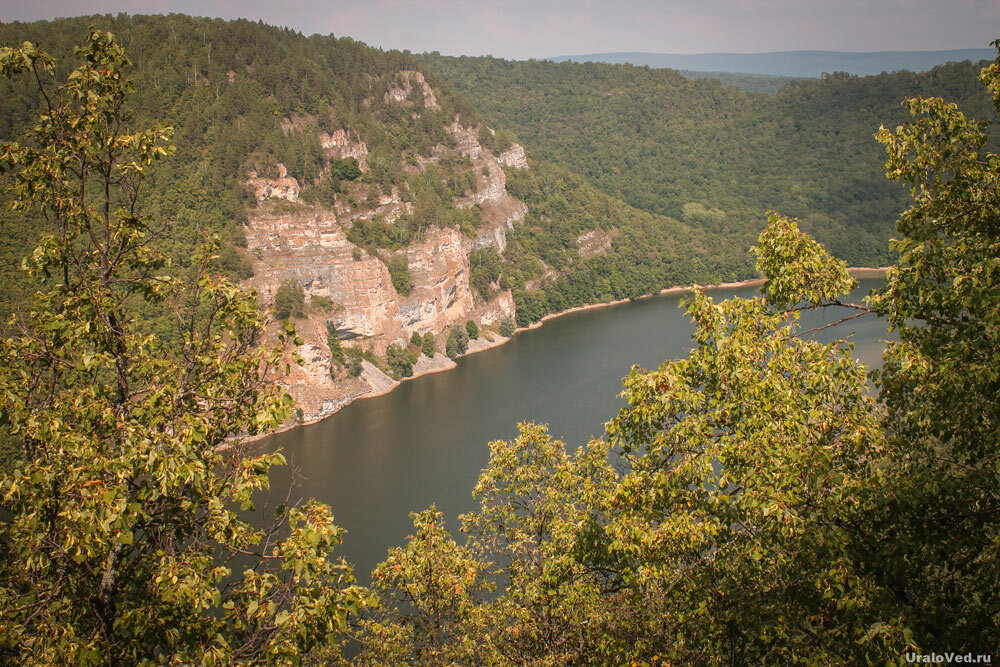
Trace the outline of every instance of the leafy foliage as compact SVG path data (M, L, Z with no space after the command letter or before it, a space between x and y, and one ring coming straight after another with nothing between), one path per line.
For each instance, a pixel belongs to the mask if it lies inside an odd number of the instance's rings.
M393 286L397 293L402 296L406 296L410 294L413 286L412 277L409 271L408 259L405 254L397 254L392 257L387 265L389 270Z
M27 664L290 663L347 628L347 616L359 611L365 597L352 583L350 566L327 559L342 537L326 505L274 508L275 526L254 528L241 515L254 507L253 493L267 487L269 468L284 461L280 454L249 455L244 447L222 448L230 434L268 432L290 414L290 398L264 377L282 360L282 348L261 346L262 318L254 296L211 271L216 243L193 257L195 281L190 285L162 273L166 259L149 244L161 230L144 218L139 193L151 164L171 152L165 143L172 129L161 125L134 131L126 125L127 64L122 47L111 35L95 29L79 52L81 63L58 89L45 91L48 107L24 142L3 144L0 157L10 170L16 210L40 210L54 223L25 264L37 286L29 312L11 322L11 332L0 344L0 410L20 448L16 463L0 477L0 544L0 653L6 661ZM139 331L132 303L168 303L178 318L178 346ZM30 71L38 81L55 70L51 57L29 44L0 50L0 67L6 77Z
M421 350L424 355L430 358L433 358L435 354L435 340L433 332L429 331L424 334L421 345Z
M625 406L607 426L608 441L593 441L571 455L540 426L522 424L516 441L491 443L491 458L476 487L481 509L463 517L466 544L449 547L475 565L470 571L497 591L454 619L441 649L457 656L465 636L482 637L481 654L466 659L485 664L898 664L905 653L995 654L998 646L996 589L1000 579L999 351L1000 157L987 151L983 128L940 98L909 100L916 122L878 134L888 151L887 174L910 185L914 203L900 218L899 263L888 274L886 287L859 304L844 304L840 295L854 286L843 262L832 257L789 218L773 213L755 248L758 268L768 277L760 297L716 302L698 290L684 306L695 327L692 352L652 370L634 368L624 381ZM849 342L819 343L798 324L801 311L831 305L853 307L856 316L882 314L899 333L899 342L888 343L882 372L871 374L852 357ZM377 626L399 638L413 619L399 604L376 612ZM1000 59L981 74L1000 114ZM413 660L418 644L395 644L395 661ZM410 590L415 573L382 591Z
M275 293L273 304L274 316L280 320L286 320L291 317L296 318L304 316L305 297L303 288L299 283L293 280L286 280L281 283Z
M404 377L410 377L413 373L413 366L417 359L416 355L409 353L398 344L394 343L388 346L386 353L386 362L390 370L390 374L397 380Z
M499 327L500 336L509 337L513 334L516 327L513 319L506 315L501 321Z
M467 320L465 327L469 339L478 339L480 331L478 325L472 320Z
M346 357L343 346L340 341L339 333L333 321L327 320L325 324L327 335L327 344L333 361L340 364L346 364Z
M362 365L363 355L362 351L358 347L347 347L345 351L346 359L346 368L349 377L359 377L363 369Z
M464 354L468 350L469 335L466 327L455 323L449 330L449 334L446 343L446 352L447 356L453 359Z

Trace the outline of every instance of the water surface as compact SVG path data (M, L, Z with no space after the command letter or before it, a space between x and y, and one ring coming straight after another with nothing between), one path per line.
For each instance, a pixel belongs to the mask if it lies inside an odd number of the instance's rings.
M292 498L315 498L332 506L336 523L349 531L338 554L355 564L358 581L367 584L371 568L385 558L388 547L402 545L413 526L408 514L434 503L444 512L453 533L457 533L457 515L474 507L471 491L488 458L488 441L515 437L517 421L547 423L552 433L574 447L603 434L604 424L625 404L618 396L622 378L634 363L652 369L664 360L685 356L690 349L692 327L677 304L684 295L670 294L604 308L576 312L546 322L541 328L521 333L505 345L460 359L455 370L415 378L382 397L360 400L322 422L273 436L263 443L267 448L280 447L301 476ZM879 365L886 324L871 315L817 334L822 341L853 334L856 356L871 366ZM288 468L272 473L272 490L278 502L283 501L290 477ZM835 320L845 313L806 313L802 320L807 329ZM714 299L756 295L757 287L712 290ZM857 301L882 282L878 279L865 279L851 299Z

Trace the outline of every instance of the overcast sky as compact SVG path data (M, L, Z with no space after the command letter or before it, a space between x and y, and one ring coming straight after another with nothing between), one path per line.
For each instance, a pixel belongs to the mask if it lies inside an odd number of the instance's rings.
M305 32L348 36L375 46L420 52L436 50L449 55L491 55L519 59L620 51L639 51L669 53L752 52L810 49L849 51L928 50L985 47L1000 34L1000 0L617 0L502 0L480 1L444 0L128 0L0 0L0 21L41 19L97 13L182 13L230 18L244 17Z

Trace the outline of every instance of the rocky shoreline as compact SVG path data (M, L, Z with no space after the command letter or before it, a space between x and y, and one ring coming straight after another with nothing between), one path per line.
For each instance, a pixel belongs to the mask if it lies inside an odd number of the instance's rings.
M244 438L240 442L252 442L296 427L317 423L335 414L354 401L385 395L403 383L427 375L451 370L457 365L456 361L437 352L433 358L421 355L414 367L413 375L396 381L368 361L363 362L363 377L372 388L345 399L333 411L319 417L285 425L269 434ZM469 349L460 358L503 345L519 333L540 328L545 322L576 312L609 307L640 299L647 299L668 294L690 292L695 288L691 286L673 286L652 294L644 295L635 299L622 299L609 302L580 306L544 316L541 320L526 327L518 327L510 339L494 333L491 341L483 337L469 341ZM762 277L742 281L728 282L699 286L695 286L708 290L719 290L761 285L766 281ZM891 267L849 267L850 274L856 278L883 277Z

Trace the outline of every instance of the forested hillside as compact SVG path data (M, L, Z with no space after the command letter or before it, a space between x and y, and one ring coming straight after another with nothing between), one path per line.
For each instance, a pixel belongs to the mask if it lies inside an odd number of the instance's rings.
M708 80L690 81L676 71L594 63L515 62L492 58L425 56L421 60L472 101L490 124L513 131L534 157L549 160L585 177L601 190L636 207L677 218L694 227L740 236L744 248L756 237L765 211L773 208L802 218L804 227L837 255L856 265L883 265L893 258L887 246L895 218L905 205L906 190L882 176L883 154L873 137L880 124L893 128L907 118L901 100L917 95L944 97L983 117L989 110L989 100L976 80L979 68L968 64L949 64L919 75L908 72L861 78L839 74L822 79L793 81L774 96L749 93Z
M227 21L172 14L168 16L97 16L32 23L11 23L0 26L0 44L14 45L31 40L57 57L57 79L71 69L73 50L92 24L118 35L134 65L128 70L136 85L129 106L134 122L161 122L173 126L176 157L155 166L146 205L149 214L171 223L168 254L183 265L206 231L219 234L223 240L223 266L233 277L246 278L252 269L238 248L245 245L243 223L255 202L245 183L251 169L263 177L276 177L279 162L303 186L302 199L317 199L335 187L320 142L319 133L347 129L366 143L371 171L365 180L382 192L401 182L405 154L429 155L431 147L446 140L446 125L457 117L470 126L478 125L477 113L460 98L444 92L436 98L436 107L418 114L385 96L403 71L421 69L411 56L398 52L383 52L350 39L331 36L306 37L292 31L246 21ZM39 231L39 226L4 211L0 307L6 313L16 298L12 289L20 277L20 259ZM0 81L0 138L19 137L43 103L31 80ZM424 72L429 86L441 90L432 72ZM295 131L288 123L309 127L312 131Z

